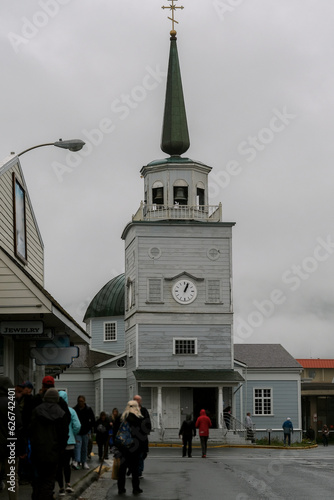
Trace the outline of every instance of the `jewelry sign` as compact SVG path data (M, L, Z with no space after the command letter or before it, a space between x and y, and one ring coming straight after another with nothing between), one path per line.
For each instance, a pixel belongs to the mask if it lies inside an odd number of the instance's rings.
M4 321L0 323L0 333L3 335L9 335L13 337L17 340L26 340L49 339L53 338L54 334L52 329L44 329L43 321Z

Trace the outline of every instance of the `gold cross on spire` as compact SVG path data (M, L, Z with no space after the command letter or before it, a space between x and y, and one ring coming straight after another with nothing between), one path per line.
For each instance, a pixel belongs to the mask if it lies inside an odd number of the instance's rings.
M172 13L172 17L168 17L172 22L172 29L171 34L176 34L176 32L174 28L174 23L177 23L178 25L178 21L176 21L174 17L174 13L176 9L184 9L184 7L182 6L177 6L173 3L177 1L178 0L167 0L172 4L168 6L162 6L162 9L170 9Z

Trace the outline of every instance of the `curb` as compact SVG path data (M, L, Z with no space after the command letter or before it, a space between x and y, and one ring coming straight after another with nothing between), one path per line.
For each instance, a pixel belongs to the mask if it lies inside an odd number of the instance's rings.
M302 450L316 448L319 446L317 444L300 447L286 446L281 446L259 445L245 445L221 444L219 445L208 445L208 449L221 448L237 448L260 449L273 449L296 450ZM175 443L149 443L149 447L159 447L164 448L168 447L173 448L180 448L184 445ZM201 447L197 445L193 445L193 449L194 448L200 449Z
M102 474L111 468L103 465L101 469L100 476L99 473L100 465L94 469L90 470L83 478L79 478L73 485L74 490L75 490L72 494L67 497L72 500L80 499L81 494L90 487L93 482L97 481Z

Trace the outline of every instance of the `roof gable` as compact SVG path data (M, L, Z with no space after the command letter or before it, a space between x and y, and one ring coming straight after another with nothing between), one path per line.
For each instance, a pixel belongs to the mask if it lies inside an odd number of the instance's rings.
M301 365L279 344L234 344L234 356L235 360L245 363L250 368L297 368L302 369Z

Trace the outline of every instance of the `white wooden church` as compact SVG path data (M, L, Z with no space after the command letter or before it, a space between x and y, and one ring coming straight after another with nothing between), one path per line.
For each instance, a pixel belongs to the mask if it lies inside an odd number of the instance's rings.
M137 212L125 227L122 236L125 246L125 273L110 280L95 296L88 308L84 318L91 341L89 348L82 347L80 357L57 379L57 387L68 391L70 404L75 405L77 394L84 394L97 415L102 410L109 412L116 406L122 412L127 401L138 393L143 397L143 405L150 410L154 429L154 439L164 439L169 435L176 435L185 415L191 413L195 419L203 407L213 421L213 434L220 438L227 433L222 411L230 405L235 421L243 421L247 411L251 411L254 420L265 417L256 424L258 428L279 427L279 421L288 415L295 420L296 429L300 420L300 409L297 402L300 385L300 365L279 345L280 361L266 379L253 377L252 383L244 384L248 365L241 359L235 360L233 339L232 264L232 230L235 222L222 221L222 205L211 206L208 194L208 181L212 167L184 156L190 145L177 48L176 32L171 30L170 49L161 149L168 156L151 162L140 169L144 184L144 195ZM274 406L280 379L284 395L287 380L291 394L288 408ZM272 392L260 392L268 387ZM268 358L268 351L262 356Z

